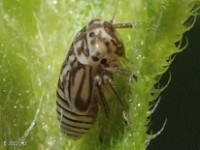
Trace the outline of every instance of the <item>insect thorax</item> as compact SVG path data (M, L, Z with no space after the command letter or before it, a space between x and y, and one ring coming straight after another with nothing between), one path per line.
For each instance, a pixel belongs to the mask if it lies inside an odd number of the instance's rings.
M94 66L98 66L101 64L109 64L109 65L113 64L117 62L119 57L122 57L124 54L124 46L122 41L119 35L115 29L112 25L112 23L105 21L101 21L98 19L94 19L90 21L90 22L86 27L81 30L79 34L76 38L74 44L73 42L74 50L75 54L79 62L85 65Z

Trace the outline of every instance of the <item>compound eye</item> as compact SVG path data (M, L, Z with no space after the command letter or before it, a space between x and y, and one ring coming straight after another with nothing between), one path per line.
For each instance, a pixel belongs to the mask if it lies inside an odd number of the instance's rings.
M103 25L105 30L108 32L106 33L110 33L115 31L114 30L113 27L111 23L105 21Z
M99 58L96 56L92 56L92 60L95 61L99 61Z
M89 35L89 37L94 37L95 35L95 33L94 32L90 32Z
M104 58L101 60L101 64L106 65L107 61L108 60Z
M99 61L100 57L100 52L96 52L93 56L92 54L92 60L95 61Z

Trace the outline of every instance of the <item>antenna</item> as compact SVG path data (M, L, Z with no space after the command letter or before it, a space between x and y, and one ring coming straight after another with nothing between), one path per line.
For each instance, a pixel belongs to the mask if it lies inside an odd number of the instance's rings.
M92 11L93 18L96 18L96 15L94 5L94 1L92 0L92 2L90 2L90 4Z
M118 0L115 8L114 13L110 22L113 23L113 21L115 17L118 7L119 3L119 0Z
M113 28L133 28L134 26L134 24L132 23L114 23L116 24L112 24ZM115 17L119 4L119 0L118 0L115 8L113 16L110 22L113 23L113 21Z

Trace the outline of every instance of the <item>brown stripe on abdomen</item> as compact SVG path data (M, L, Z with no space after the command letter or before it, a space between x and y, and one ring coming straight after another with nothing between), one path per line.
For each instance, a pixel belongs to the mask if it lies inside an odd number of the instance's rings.
M82 67L84 68L84 73L81 79L81 81L77 94L76 98L75 103L76 108L80 111L85 111L89 109L91 103L92 95L93 94L92 91L92 74L91 70L92 72L92 67L86 66Z

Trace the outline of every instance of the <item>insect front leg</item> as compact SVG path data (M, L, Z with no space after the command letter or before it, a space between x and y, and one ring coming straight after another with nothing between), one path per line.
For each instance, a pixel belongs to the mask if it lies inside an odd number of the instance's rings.
M117 73L123 75L128 76L132 78L137 81L137 75L134 75L136 74L132 72L125 69L120 68L117 66L113 66L111 67L104 67L103 69L109 72L113 73Z
M111 83L112 80L111 75L114 73L118 73L124 75L129 76L135 79L136 81L137 79L137 78L134 74L129 71L124 69L120 69L116 66L109 66L105 67L102 67L102 71L103 69L105 73L106 72L103 76L104 84L108 85L109 88L113 93L115 95L118 102L119 103L122 110L122 118L127 125L129 122L128 116L127 109L124 102L123 101L120 97L119 95L114 88ZM110 78L109 76L110 74Z

